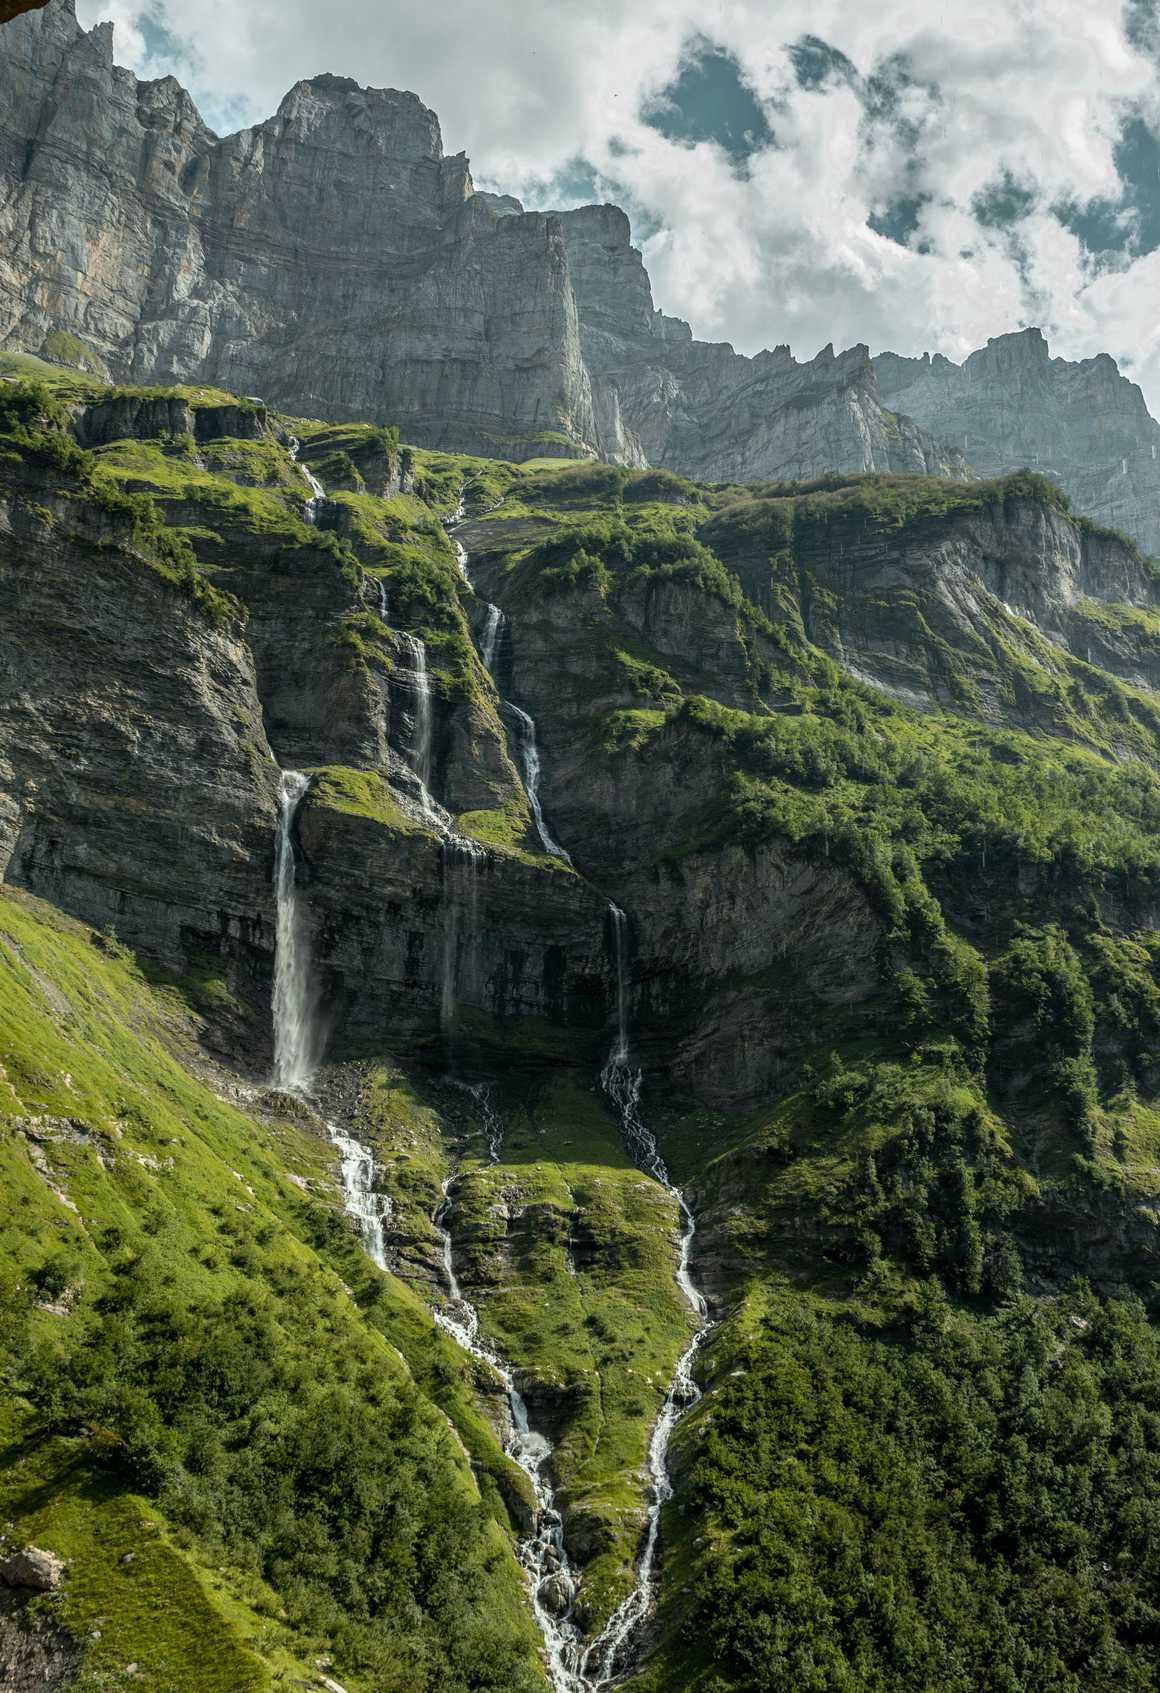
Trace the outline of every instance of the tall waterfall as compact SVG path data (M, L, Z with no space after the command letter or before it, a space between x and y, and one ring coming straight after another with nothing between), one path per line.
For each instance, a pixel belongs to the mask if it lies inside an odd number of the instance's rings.
M620 1112L628 1148L635 1162L672 1192L677 1199L681 1221L680 1253L676 1281L698 1320L699 1328L680 1356L650 1441L648 1459L651 1491L644 1542L637 1565L637 1583L584 1656L583 1671L595 1688L603 1687L626 1667L635 1637L655 1602L655 1565L662 1509L675 1493L667 1461L673 1432L681 1415L701 1397L693 1375L694 1360L709 1330L707 1301L692 1280L690 1264L695 1227L694 1215L681 1192L672 1182L654 1138L639 1110L643 1075L631 1062L628 1001L627 918L622 910L610 902L609 915L617 980L617 1031L600 1080Z
M518 706L509 701L504 703L517 721L517 736L526 790L542 846L548 854L558 857L571 867L572 861L569 855L550 833L543 814L539 793L541 770L534 720Z
M499 606L491 602L485 602L486 615L484 627L480 640L480 655L487 670L494 676L495 665L500 641L506 621L505 615Z
M276 936L273 997L274 1086L303 1097L310 1095L318 1057L310 951L297 893L293 831L298 808L310 784L308 775L287 769L281 773L281 798L275 857ZM376 1161L372 1149L326 1122L329 1138L338 1152L345 1209L357 1225L367 1253L381 1270L387 1268L386 1227L391 1215L391 1200L375 1188Z
M420 804L426 816L436 815L430 792L432 753L432 708L425 642L410 632L400 632L398 637L410 656L409 678L413 701L409 754L411 765L420 787Z
M517 741L525 788L532 811L538 835L545 852L572 866L572 859L551 834L544 817L539 792L541 769L534 721L530 715L510 701L501 699L501 705L515 719ZM485 623L479 642L480 656L489 673L493 674L500 639L506 620L502 610L491 602L484 601ZM474 590L468 570L466 549L454 537L454 530L463 519L465 504L462 493L455 517L448 525L453 541L459 571L465 583Z
M286 769L281 773L280 810L276 841L274 877L276 912L276 934L273 1000L274 1085L289 1092L304 1093L309 1087L315 1063L315 1036L308 945L297 895L293 831L298 808L310 784L308 775Z

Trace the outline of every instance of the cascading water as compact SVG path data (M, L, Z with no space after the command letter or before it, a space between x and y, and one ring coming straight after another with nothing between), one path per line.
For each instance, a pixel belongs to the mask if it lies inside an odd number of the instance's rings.
M420 638L409 632L400 632L398 637L411 659L408 675L413 701L409 752L411 765L419 786L421 808L425 816L433 819L437 814L430 792L432 752L432 715L430 685L425 644Z
M669 1189L677 1199L682 1224L677 1282L698 1320L698 1330L681 1354L650 1441L648 1457L651 1491L644 1542L637 1566L637 1584L584 1656L583 1672L592 1687L603 1688L625 1667L633 1640L652 1609L655 1597L655 1563L662 1510L675 1493L668 1465L668 1453L674 1429L682 1414L702 1396L693 1376L694 1361L709 1331L707 1302L692 1280L690 1265L696 1218L681 1192L673 1185L653 1136L640 1112L642 1073L631 1064L628 1009L627 918L619 907L610 903L609 912L617 979L617 1032L601 1081L620 1113L630 1154L639 1166Z
M325 491L321 482L307 466L297 461L301 443L294 437L290 437L286 447L290 457L296 463L311 491L311 497L306 501L304 509L304 518L307 523L312 524L316 523L318 507L325 499Z
M318 1058L309 942L298 901L293 833L298 809L309 787L309 776L287 769L281 773L280 809L275 855L276 934L273 1001L274 1086L308 1099ZM373 1150L326 1122L327 1133L338 1152L345 1209L358 1226L367 1253L381 1270L387 1268L386 1229L391 1213L391 1200L375 1189L376 1165Z
M506 621L505 615L495 603L485 602L486 617L480 640L480 654L483 662L489 673L493 675L501 637Z
M544 1642L553 1693L594 1693L595 1685L582 1671L583 1642L580 1630L570 1617L578 1581L564 1545L563 1524L547 1469L552 1449L547 1439L530 1427L527 1407L506 1361L481 1339L478 1312L464 1294L455 1272L453 1246L448 1220L453 1207L454 1177L448 1177L442 1187L443 1199L434 1218L449 1306L435 1314L439 1325L469 1354L486 1362L502 1382L509 1403L511 1430L504 1449L530 1478L537 1506L533 1531L518 1544L518 1554L528 1583L534 1614ZM485 1121L493 1163L497 1159L503 1129L488 1099Z
M534 721L530 715L510 701L502 700L500 705L515 719L517 740L524 783L540 840L545 852L560 859L571 867L571 857L550 833L544 817L539 792L541 769ZM501 609L491 602L484 601L485 621L479 641L480 656L489 673L493 673L500 639L506 620ZM456 515L448 525L456 554L457 564L464 582L474 590L468 570L466 549L454 537L454 530L463 519L465 506L462 493Z
M291 1093L306 1092L313 1072L315 1041L308 947L297 896L293 831L298 808L309 786L309 777L299 771L281 771L279 822L276 839L274 876L276 921L273 1003L274 1085Z
M519 707L509 701L504 703L517 722L517 736L526 790L539 836L545 852L559 858L571 867L572 861L569 855L550 833L543 814L539 793L541 767L536 738L535 724L532 718Z

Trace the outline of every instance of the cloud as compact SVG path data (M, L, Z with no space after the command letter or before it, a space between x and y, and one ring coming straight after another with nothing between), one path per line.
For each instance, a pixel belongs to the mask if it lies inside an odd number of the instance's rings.
M970 7L932 9L927 0L898 0L889 9L824 0L676 0L647 14L618 0L447 0L437 9L386 0L197 0L77 0L83 23L114 17L120 58L142 74L178 73L218 128L266 117L293 81L325 69L416 92L441 115L448 150L467 149L478 181L538 204L573 203L594 189L626 204L652 274L657 303L707 338L729 339L745 352L787 341L805 358L827 342L963 355L992 335L1040 321L1059 355L1082 358L1106 349L1132 370L1159 414L1160 182L1154 171L1160 127L1160 43L1152 0L978 0Z

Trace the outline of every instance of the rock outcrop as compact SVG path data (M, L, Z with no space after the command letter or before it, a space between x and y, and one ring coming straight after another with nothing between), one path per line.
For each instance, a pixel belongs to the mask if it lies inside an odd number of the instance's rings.
M6 23L26 12L42 8L48 0L0 0L0 24Z
M248 976L255 947L262 959L273 938L269 874L277 785L241 618L216 621L199 603L142 558L130 520L71 489L55 468L28 461L0 486L0 582L6 606L0 714L0 876L82 916L179 973L224 953Z
M939 439L955 445L981 476L1027 465L1058 481L1081 511L1129 534L1149 553L1160 554L1160 425L1149 414L1140 387L1123 376L1108 354L1076 362L1051 357L1042 331L1032 328L994 338L959 365L939 355L911 359L885 352L873 360L880 393L886 403L908 413Z

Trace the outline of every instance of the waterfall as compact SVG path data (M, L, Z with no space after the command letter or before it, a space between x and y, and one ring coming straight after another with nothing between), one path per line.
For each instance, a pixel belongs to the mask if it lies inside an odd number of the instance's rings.
M652 1134L640 1114L642 1072L632 1067L629 1032L627 942L628 923L624 911L610 902L609 913L617 982L617 1030L600 1081L621 1115L627 1145L634 1162L675 1194L682 1226L676 1281L698 1321L698 1329L680 1356L650 1440L648 1458L651 1492L644 1541L637 1565L637 1583L584 1656L583 1672L593 1687L603 1687L616 1677L633 1639L653 1607L655 1596L655 1565L662 1510L675 1493L667 1461L672 1435L679 1419L701 1396L693 1374L695 1359L710 1329L707 1302L691 1277L691 1257L696 1218L682 1193L674 1186Z
M536 738L535 724L531 716L510 701L505 703L518 724L517 735L526 791L542 846L548 854L558 857L571 868L572 862L567 852L552 836L545 821L539 796L541 768Z
M273 998L274 1086L304 1098L310 1094L317 1058L310 952L297 895L293 831L298 809L311 779L300 771L281 771L280 809L275 856L276 937ZM375 1190L376 1163L372 1149L342 1133L332 1121L325 1124L330 1139L338 1152L345 1209L358 1226L365 1249L377 1267L386 1271L386 1226L391 1216L391 1200Z
M346 1211L357 1224L366 1252L379 1269L387 1271L386 1230L393 1211L392 1203L387 1195L377 1192L375 1186L376 1162L372 1148L344 1134L331 1121L326 1124L331 1141L339 1151L341 1178Z
M485 667L494 677L494 669L500 640L506 619L500 607L490 602L485 602L486 618L480 642L480 654Z
M479 931L479 865L486 856L484 847L466 837L449 835L443 841L440 849L444 911L440 1020L445 1032L452 1027L462 971L461 955L465 953L473 976L477 973L475 955Z
M420 805L425 817L432 818L437 814L430 793L432 750L432 715L430 685L425 644L420 638L409 632L399 632L399 638L410 657L409 681L413 700L413 709L410 720L410 764L420 787Z
M309 949L297 895L293 831L298 808L309 786L309 777L294 770L281 771L280 810L276 842L274 875L276 922L273 1004L274 1085L289 1092L302 1093L308 1090L314 1067L314 1023L309 964Z
M530 715L510 701L501 700L501 705L514 717L517 727L517 739L524 784L543 851L572 867L572 859L551 834L545 820L539 795L541 768L534 721ZM493 674L499 642L506 620L503 612L496 604L484 601L485 623L479 642L480 656L489 673ZM458 567L465 583L474 590L467 567L467 553L462 544L453 539ZM454 530L463 519L464 498L462 493L455 517L448 524L449 533L454 537Z
M385 578L380 577L378 581L378 602L379 616L384 623L389 623L389 608L388 595Z
M296 463L311 492L311 497L306 501L304 509L304 519L309 524L316 523L318 507L326 497L323 485L309 468L297 460L301 445L296 437L291 436L287 443L287 450L291 459Z
M537 1510L531 1532L516 1548L529 1589L533 1611L543 1639L553 1693L594 1693L595 1685L580 1668L584 1641L571 1613L578 1582L564 1543L562 1518L547 1469L553 1448L545 1437L530 1427L527 1407L506 1361L481 1339L478 1312L464 1294L455 1270L453 1244L447 1221L453 1208L454 1176L442 1183L442 1199L434 1218L449 1308L436 1313L436 1321L467 1353L486 1362L501 1381L508 1399L511 1427L505 1450L531 1480ZM503 1128L486 1123L495 1160Z

